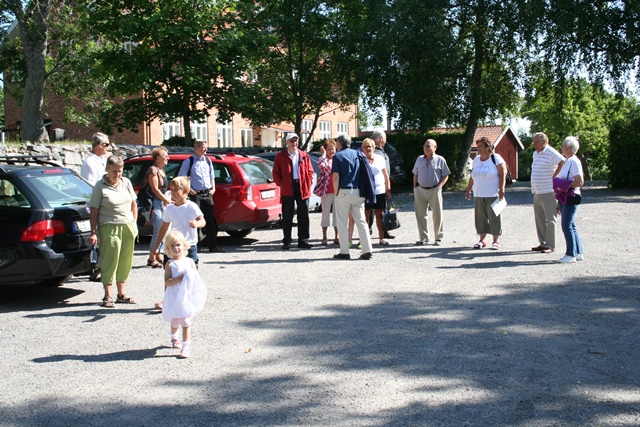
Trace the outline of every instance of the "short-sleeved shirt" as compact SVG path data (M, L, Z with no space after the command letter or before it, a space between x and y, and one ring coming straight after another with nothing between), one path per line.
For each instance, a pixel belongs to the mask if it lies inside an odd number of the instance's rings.
M345 148L334 154L332 165L332 173L339 173L339 188L350 188L354 189L359 187L360 162L358 158L358 153L354 150L350 148Z
M105 172L106 168L106 158L101 157L91 152L81 165L81 169L80 173L82 177L92 185L96 185L94 184L101 179Z
M565 162L557 177L565 179L573 180L576 175L583 175L582 165L579 159L575 155L568 158ZM579 194L581 193L580 188L575 188L573 193Z
M493 154L495 161L495 165L490 155L485 162L481 160L478 154L474 159L472 165L473 191L474 197L484 197L486 198L498 196L499 186L499 178L498 165L505 163L503 158L498 154Z
M383 156L378 154L374 154L374 160L372 164L371 162L371 167L374 178L375 184L375 195L386 193L386 188L383 170L386 169L386 164L385 160Z
M203 214L200 208L193 202L187 200L185 204L178 206L174 204L168 205L163 212L163 222L170 223L173 230L181 231L185 237L187 242L192 246L198 243L198 229L189 226L189 221L194 221L198 218L203 217Z
M99 209L98 224L126 224L134 222L132 208L132 204L137 197L131 183L128 178L122 177L119 183L115 186L109 182L105 174L93 187L92 194L89 203L89 207Z
M188 158L183 162L179 171L178 176L190 176L191 188L195 191L200 191L210 189L212 188L212 182L215 177L215 173L211 161L204 155L202 159L195 155L191 155L191 159L193 159L190 174L189 171L189 167L190 159Z
M558 164L564 161L564 157L556 150L553 147L547 146L541 152L534 151L531 172L531 176L530 180L531 190L533 194L542 194L553 193L553 176L557 168Z
M389 175L391 174L390 163L390 159L387 153L383 149L376 145L375 150L375 154L383 156L385 160L387 171Z
M422 187L434 187L438 185L443 178L450 175L450 171L444 157L434 154L430 162L425 155L419 156L416 161L413 168L412 173L417 176L417 182Z

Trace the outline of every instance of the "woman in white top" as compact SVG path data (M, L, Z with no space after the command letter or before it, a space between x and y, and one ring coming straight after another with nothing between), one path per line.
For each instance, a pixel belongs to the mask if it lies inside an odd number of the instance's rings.
M566 249L565 256L558 260L560 263L571 263L584 260L583 249L579 235L575 223L575 216L578 206L570 198L566 204L561 202L558 203L558 212L561 216L561 223L566 243ZM562 153L566 159L560 172L556 177L564 179L572 180L570 187L574 189L574 194L581 198L581 188L584 184L583 172L581 163L576 154L579 148L579 141L576 137L570 136L563 141L562 148Z
M475 225L479 240L473 247L479 249L486 247L485 237L490 233L493 237L491 248L497 251L500 247L499 238L501 234L501 215L496 215L492 208L491 204L498 199L503 200L506 182L506 164L501 156L493 153L493 148L488 138L482 137L476 141L478 153L473 162L471 175L467 188L466 199L469 200L473 190L475 213Z
M369 223L369 227L372 227L371 211L373 210L375 214L377 227L379 235L379 243L385 246L389 244L384 238L383 221L383 212L386 207L386 200L391 198L390 180L388 172L386 168L386 159L381 155L375 154L375 144L372 139L368 138L363 141L362 148L371 166L375 183L376 202L373 204L365 204L365 217Z

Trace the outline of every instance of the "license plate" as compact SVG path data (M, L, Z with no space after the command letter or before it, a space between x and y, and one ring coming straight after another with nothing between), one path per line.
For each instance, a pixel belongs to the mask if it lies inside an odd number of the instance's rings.
M266 191L261 191L262 200L263 199L271 199L275 197L275 191L273 190L264 190Z
M79 232L89 232L90 230L90 221L88 220L84 220L82 221L74 221L73 223L74 231Z

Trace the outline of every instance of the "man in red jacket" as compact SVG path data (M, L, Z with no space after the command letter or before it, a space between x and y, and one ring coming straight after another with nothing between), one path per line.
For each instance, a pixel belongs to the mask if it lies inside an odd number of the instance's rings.
M275 160L273 168L273 177L275 182L281 189L283 223L283 250L289 250L291 245L291 236L294 212L294 206L297 206L298 238L298 248L310 249L312 245L308 243L309 235L309 224L308 201L311 195L311 190L313 175L313 167L308 153L298 148L299 136L293 132L286 136L286 148L277 154Z

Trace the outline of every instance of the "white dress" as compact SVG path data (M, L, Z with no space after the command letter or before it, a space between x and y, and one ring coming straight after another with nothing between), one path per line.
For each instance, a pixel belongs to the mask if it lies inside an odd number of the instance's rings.
M207 294L207 290L204 283L201 279L191 259L184 256L181 260L170 260L171 277L176 277L184 273L182 281L175 285L166 287L162 312L163 320L169 322L174 318L184 318L188 317L192 318L201 312L204 307Z

